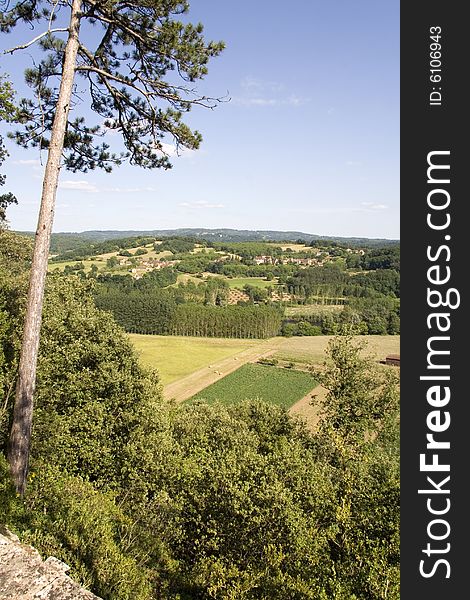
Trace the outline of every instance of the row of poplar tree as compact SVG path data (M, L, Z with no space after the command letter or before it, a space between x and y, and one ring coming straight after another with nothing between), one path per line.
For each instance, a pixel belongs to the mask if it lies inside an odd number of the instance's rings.
M173 295L163 290L153 290L151 294L146 291L134 290L125 294L119 289L106 288L98 290L96 296L96 305L100 308L111 312L117 322L128 332L147 334L240 338L268 338L279 334L282 317L281 311L277 307L262 305L240 306L236 305L226 306L205 305L192 302L181 304L177 303Z

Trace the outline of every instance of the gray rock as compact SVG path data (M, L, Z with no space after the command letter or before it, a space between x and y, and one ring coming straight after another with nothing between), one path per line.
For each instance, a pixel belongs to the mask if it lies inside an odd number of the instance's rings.
M0 599L11 600L100 600L97 596L82 588L65 574L70 567L55 557L49 557L44 561L36 550L30 546L20 543L16 535L2 528L0 535Z

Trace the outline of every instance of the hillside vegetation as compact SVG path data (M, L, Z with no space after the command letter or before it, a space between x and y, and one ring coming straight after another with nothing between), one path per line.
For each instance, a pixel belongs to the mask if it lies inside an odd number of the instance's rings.
M23 500L15 494L4 458L0 458L0 521L45 554L57 556L72 567L72 576L106 600L202 599L231 600L309 600L399 599L399 511L398 392L395 370L377 370L351 338L334 338L329 347L330 364L314 376L328 389L319 430L313 433L272 402L246 400L230 406L200 402L178 405L164 403L156 376L143 370L124 333L108 314L97 309L90 293L94 282L72 275L48 277L36 396L31 462L27 491ZM1 394L0 447L4 453L8 437L29 257L28 243L7 231L0 234L0 381Z
M73 274L96 283L94 293L98 307L111 312L120 325L130 333L244 338L261 338L275 335L298 336L332 335L345 326L353 326L357 333L378 335L399 333L400 319L399 246L395 244L362 246L325 240L287 242L259 241L217 241L198 238L140 236L85 243L51 257L49 267L51 272ZM232 309L235 304L243 308Z

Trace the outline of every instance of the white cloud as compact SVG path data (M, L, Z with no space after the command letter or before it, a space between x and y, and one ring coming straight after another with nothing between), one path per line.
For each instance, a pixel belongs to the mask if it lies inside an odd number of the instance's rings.
M12 164L24 166L33 166L33 167L37 166L41 166L41 161L37 159L30 159L24 160L26 159L19 159L21 160L16 160L12 161Z
M248 76L241 81L241 87L246 90L250 92L268 91L275 92L279 92L284 89L284 85L278 82L272 81L268 81Z
M241 97L235 97L232 99L235 104L246 106L289 106L296 107L304 105L310 102L310 99L294 95L282 98L255 96Z
M60 189L76 191L83 191L89 193L95 193L99 191L98 187L85 180L76 180L78 181L71 180L67 180L59 183L59 187Z
M156 192L156 188L150 186L142 187L99 187L96 185L85 180L68 180L60 182L59 187L64 190L79 191L89 193L133 193Z
M202 200L203 201L186 202L180 203L179 206L184 208L197 209L207 209L220 208L224 208L224 205L220 203L212 203Z
M274 106L280 103L279 101L273 98L261 98L257 97L249 98L237 98L233 98L234 103L246 106Z
M236 96L232 99L235 104L246 106L272 107L275 106L288 106L297 107L310 102L310 99L298 95L294 93L287 95L285 85L274 81L268 81L252 77L246 77L242 80L240 85L244 93L240 96Z
M181 157L185 158L189 157L193 155L195 151L190 149L184 148L182 147L178 148L173 144L162 142L161 144L162 152L170 157Z
M115 187L110 188L106 187L101 190L102 192L125 193L131 193L152 192L156 192L158 189L148 186L146 187L135 187L131 188L131 187L127 188Z
M376 211L388 209L388 205L372 202L362 202L361 204L364 208L364 210Z

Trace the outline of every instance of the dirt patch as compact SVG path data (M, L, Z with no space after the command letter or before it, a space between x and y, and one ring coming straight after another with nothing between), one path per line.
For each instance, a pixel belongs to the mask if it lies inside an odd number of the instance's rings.
M308 427L311 431L315 430L320 419L320 405L319 400L323 400L326 396L328 392L325 388L319 385L297 402L290 408L289 412L290 414L299 416L305 420Z

